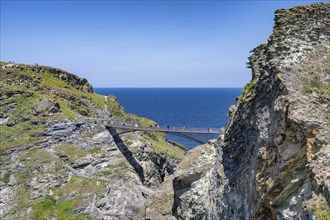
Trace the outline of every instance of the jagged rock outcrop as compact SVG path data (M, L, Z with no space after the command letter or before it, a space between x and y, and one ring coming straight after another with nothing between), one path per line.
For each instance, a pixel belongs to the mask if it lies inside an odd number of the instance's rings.
M73 87L78 90L89 93L93 93L93 88L86 79L75 75L60 69L46 66L33 65L15 64L8 64L6 65L2 65L2 72L8 74L13 73L18 71L23 72L30 71L34 72L32 76L24 74L22 75L17 75L17 79L19 79L19 81L15 84L11 81L11 85L17 85L21 84L22 83L24 84L31 83L32 79L40 80L41 79L41 75L39 75L43 73L47 73L52 77L53 77L57 78L66 83L71 87Z
M195 158L190 153L185 157L172 177L173 204L172 215L180 219L329 219L330 213L329 203L330 157L329 109L330 93L330 3L317 3L285 10L276 10L274 33L270 36L267 44L262 44L253 50L249 64L252 71L252 80L245 87L235 106L231 106L229 110L230 118L226 127L224 142L219 140L218 147L205 155L197 153ZM168 217L168 213L157 212L151 207L157 207L156 198L150 207L154 216ZM183 162L193 158L197 162L183 168ZM205 150L203 146L199 146L191 152L197 152Z
M330 22L330 3L318 3L285 10L276 11L274 32L270 37L267 44L263 44L253 50L253 54L250 58L250 64L253 74L253 80L244 88L243 93L236 105L228 124L225 135L223 164L229 183L225 192L225 201L229 207L222 212L223 218L268 219L309 219L316 212L310 212L313 208L309 201L314 195L321 201L328 193L325 186L330 177L330 171L327 165L330 159L329 132L329 96Z
M222 152L221 148L215 143L211 144L206 144L198 147L188 152L188 153L179 165L177 170L174 175L173 183L174 195L174 200L172 210L177 219L214 219L218 217L216 213L222 210L224 205L222 196L223 186L226 185L226 178L224 178L224 170L222 164L221 165Z
M181 161L173 175L167 177L156 190L153 196L148 198L147 204L143 216L147 219L217 219L217 210L221 210L224 206L222 196L223 188L226 184L226 180L221 160L222 151L216 142L199 146L187 152L183 160Z

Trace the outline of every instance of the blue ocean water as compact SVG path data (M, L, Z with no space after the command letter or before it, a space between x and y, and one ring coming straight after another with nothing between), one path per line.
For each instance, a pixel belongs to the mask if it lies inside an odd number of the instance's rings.
M227 121L227 115L228 107L235 103L235 98L241 94L242 88L94 88L95 92L104 95L113 95L117 97L121 106L123 106L126 112L135 114L139 116L151 119L155 121L161 126L169 126L180 127L185 126L195 128L217 128L224 127ZM168 134L168 138L181 143L191 148L199 144L180 138Z

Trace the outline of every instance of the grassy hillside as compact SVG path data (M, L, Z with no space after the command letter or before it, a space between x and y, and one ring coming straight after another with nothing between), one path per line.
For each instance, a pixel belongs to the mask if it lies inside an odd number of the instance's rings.
M38 141L42 141L45 137L41 135L52 121L58 121L67 119L73 121L85 118L94 118L111 117L138 123L142 126L147 126L156 124L155 122L132 114L127 114L114 96L105 97L94 92L92 87L87 80L74 75L59 69L45 66L38 66L19 64L12 64L1 62L0 83L0 117L2 122L0 128L0 150L10 150L27 147ZM162 139L160 148L159 143L153 145L159 153L168 153L172 156L180 157L183 151L177 150L173 152L173 146L169 146ZM152 142L157 141L163 135L155 135L159 138L151 138Z

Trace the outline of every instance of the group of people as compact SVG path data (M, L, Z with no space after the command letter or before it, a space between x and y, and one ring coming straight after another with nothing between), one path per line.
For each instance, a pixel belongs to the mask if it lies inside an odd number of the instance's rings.
M159 128L161 127L157 124L153 125L149 125L149 128L154 128L152 127ZM175 128L173 125L172 127L168 125L166 126L167 130L171 130L169 129L175 130ZM123 126L132 126L126 123L122 123ZM186 130L187 128L187 126L185 126L181 127L182 130ZM208 131L211 132L213 131L212 128L211 129L209 126ZM135 124L134 127L140 127L140 126L139 124Z

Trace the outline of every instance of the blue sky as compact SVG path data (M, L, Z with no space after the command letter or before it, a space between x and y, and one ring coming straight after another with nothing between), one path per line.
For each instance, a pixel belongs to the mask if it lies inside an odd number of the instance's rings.
M274 23L274 10L282 8L286 8L311 3L316 1L287 1L281 0L269 1L108 1L1 1L1 60L22 63L46 65L60 68L86 78L96 87L243 87L251 78L251 71L245 67L250 50L267 40L272 31Z

